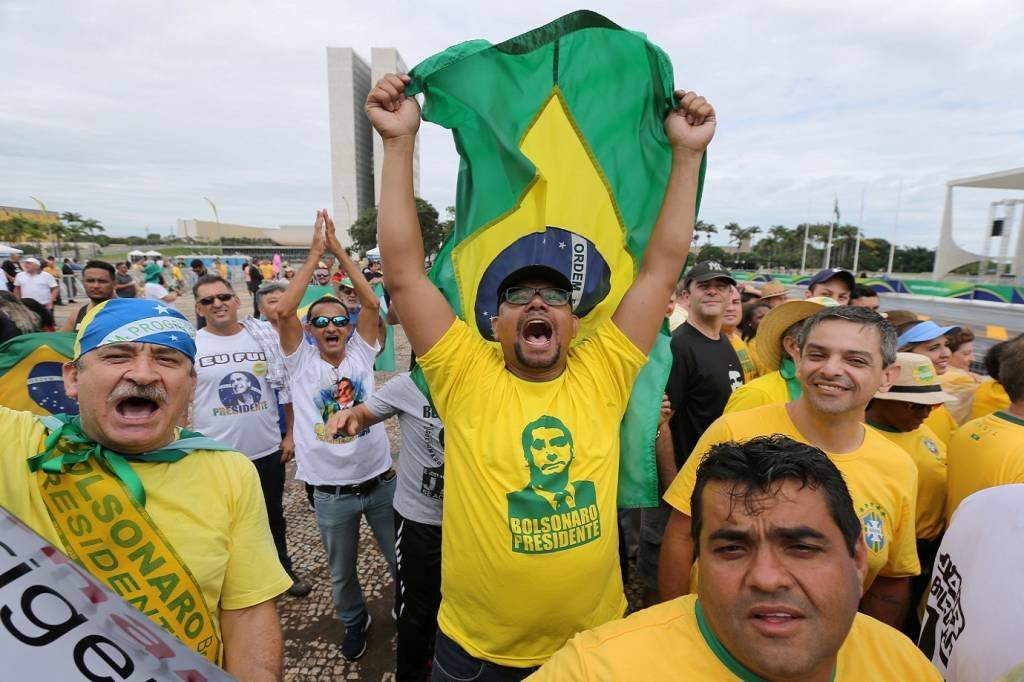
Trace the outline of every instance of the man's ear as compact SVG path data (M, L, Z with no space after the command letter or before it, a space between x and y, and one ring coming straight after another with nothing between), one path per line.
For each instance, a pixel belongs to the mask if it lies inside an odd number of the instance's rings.
M864 580L868 572L867 546L862 534L858 534L857 542L853 558L861 587L862 597Z
M900 367L898 363L894 363L883 369L882 379L878 390L882 392L887 392L899 377L900 373Z
M79 369L75 362L67 362L62 365L62 375L65 388L65 393L69 398L77 400L78 395L77 390L77 385Z
M800 353L795 338L791 336L785 336L782 341L783 348L786 354L796 363L799 359Z
M572 317L573 326L572 339L573 339L577 336L581 320L577 315L573 314Z

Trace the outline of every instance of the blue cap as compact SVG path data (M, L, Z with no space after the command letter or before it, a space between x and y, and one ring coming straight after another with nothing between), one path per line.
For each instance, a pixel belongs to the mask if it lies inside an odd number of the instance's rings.
M841 268L827 268L815 274L809 281L807 287L809 289L819 284L835 278L839 279L846 283L852 294L855 283L855 276L850 272Z
M155 300L135 298L113 298L92 308L82 320L74 345L74 359L78 358L88 352L104 345L134 342L161 345L180 351L191 360L195 359L196 349L194 328L185 316L174 308Z
M902 348L909 344L915 344L936 339L949 333L959 331L962 327L956 326L941 327L931 321L923 321L906 330L898 337L897 342L898 348Z

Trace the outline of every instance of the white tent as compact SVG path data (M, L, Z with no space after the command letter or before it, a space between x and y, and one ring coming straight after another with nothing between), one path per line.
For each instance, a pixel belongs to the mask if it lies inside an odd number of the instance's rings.
M3 244L0 244L0 257L7 257L13 254L22 254L23 251L14 247Z
M129 256L143 256L147 255L143 251L139 250L133 250L129 252L128 253Z
M381 259L379 247L374 247L366 252L366 257L371 260L379 260Z
M143 254L147 257L161 257L162 255L161 253L154 250L149 250L151 251L148 251Z

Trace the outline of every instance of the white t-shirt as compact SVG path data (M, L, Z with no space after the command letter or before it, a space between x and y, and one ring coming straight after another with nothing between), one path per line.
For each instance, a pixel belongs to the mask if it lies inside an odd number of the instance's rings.
M149 282L144 284L144 297L149 299L158 300L163 300L170 292L163 286L156 282Z
M919 643L920 648L939 670L946 682L1007 679L1019 679L1024 670L1024 636L1021 632L1021 615L1024 611L1024 586L1021 582L1021 568L1024 564L1024 483L985 489L965 498L957 508L936 556Z
M209 437L229 445L252 459L258 459L280 449L281 437L278 422L277 398L273 390L266 382L267 366L266 356L252 336L243 329L232 336L219 336L200 328L196 336L197 352L195 364L198 380L192 415L193 428Z
M289 377L294 415L294 435L297 467L296 478L314 485L348 485L360 483L387 471L392 465L389 442L383 424L377 424L353 437L345 436L335 439L324 434L325 423L331 414L369 400L375 391L373 365L380 344L370 347L357 332L348 342L345 358L337 368L321 358L317 347L302 342L294 353L284 358Z
M15 286L20 287L20 294L21 298L29 298L37 301L45 306L49 306L51 299L51 290L58 286L56 281L49 273L41 271L33 274L23 271L16 275L14 282Z

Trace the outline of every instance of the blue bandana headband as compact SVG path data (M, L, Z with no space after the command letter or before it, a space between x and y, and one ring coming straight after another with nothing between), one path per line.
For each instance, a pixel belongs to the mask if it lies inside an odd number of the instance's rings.
M92 308L83 319L74 344L74 360L101 346L120 343L150 343L178 350L194 361L196 352L195 329L183 314L159 301L135 298L114 298Z

